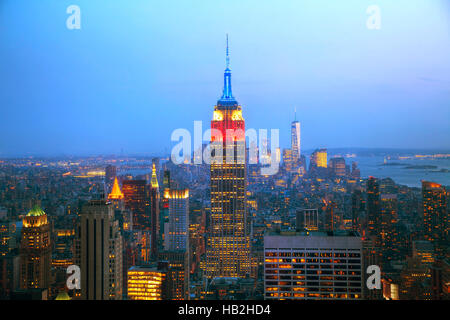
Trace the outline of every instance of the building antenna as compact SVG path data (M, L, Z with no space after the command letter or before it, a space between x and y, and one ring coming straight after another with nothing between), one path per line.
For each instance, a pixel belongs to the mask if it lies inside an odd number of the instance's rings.
M230 62L229 53L228 35L227 33L226 36L226 67L228 70Z

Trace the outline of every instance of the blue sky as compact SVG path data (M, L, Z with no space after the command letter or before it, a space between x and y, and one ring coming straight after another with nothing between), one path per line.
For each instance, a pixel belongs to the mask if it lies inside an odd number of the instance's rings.
M153 154L170 151L174 143L170 141L171 132L178 127L193 130L193 120L202 120L206 129L212 117L213 106L221 94L223 81L225 34L229 33L233 92L242 105L247 128L280 128L281 146L289 146L289 127L297 107L297 119L302 123L302 148L335 147L450 148L450 3L444 0L291 0L200 1L82 0L0 0L0 156L119 153L122 149L126 153ZM81 30L70 30L66 28L67 7L74 4L81 8ZM366 7L376 4L381 10L381 30L368 30Z

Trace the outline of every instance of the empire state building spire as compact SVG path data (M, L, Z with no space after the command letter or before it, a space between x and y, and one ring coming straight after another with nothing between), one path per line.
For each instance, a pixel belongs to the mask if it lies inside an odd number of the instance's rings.
M228 39L228 35L227 33L226 40L226 68L224 74L224 83L223 94L220 100L218 101L235 101L235 100L232 94L231 79L231 71L229 67L230 62L229 51Z

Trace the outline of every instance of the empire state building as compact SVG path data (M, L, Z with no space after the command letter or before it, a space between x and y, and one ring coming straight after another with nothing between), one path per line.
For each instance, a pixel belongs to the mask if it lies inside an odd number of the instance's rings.
M231 81L231 71L229 67L228 40L227 36L226 65L224 76L224 85L222 97L218 101L214 108L213 119L211 123L211 145L213 149L210 170L211 208L210 228L207 239L206 266L206 277L210 279L217 277L245 277L250 275L250 242L246 211L246 177L245 154L245 122L242 116L242 109L232 94Z

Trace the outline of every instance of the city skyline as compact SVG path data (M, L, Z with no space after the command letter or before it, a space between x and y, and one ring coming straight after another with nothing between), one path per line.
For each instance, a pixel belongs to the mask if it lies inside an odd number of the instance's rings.
M348 0L344 3L328 0L247 0L201 0L162 2L146 0L79 0L41 1L0 0L0 99L2 106L0 137L0 300L90 300L173 300L175 304L161 305L165 315L193 316L271 315L277 317L297 300L450 300L450 89L450 4L442 0L395 0ZM271 307L277 300L292 300L287 304ZM221 301L209 308L207 300Z
M397 185L393 179L363 178L355 160L348 164L343 156L328 158L327 148L317 149L310 155L309 166L301 150L301 128L295 119L291 127L291 149L283 149L281 169L266 175L260 164L246 163L245 111L233 94L227 36L223 93L214 107L211 125L211 161L209 165L180 164L155 158L151 160L152 173L138 175L118 174L122 163L101 158L87 163L62 161L48 171L42 163L31 161L23 167L20 160L0 161L5 171L0 177L0 201L8 206L0 207L0 272L11 275L0 280L0 299L75 300L286 300L333 300L366 299L370 300L447 299L450 270L448 259L448 189L438 183L422 180L422 190ZM70 186L74 198L62 196L51 184L58 181L62 188ZM65 268L75 268L74 281L64 279ZM89 187L73 193L73 186L81 187L84 179ZM144 168L147 164L137 161L128 165ZM32 208L25 217L19 212L33 204ZM55 206L50 203L73 203L77 205ZM383 165L400 165L386 160ZM105 170L92 169L100 164ZM22 218L22 227L15 223ZM20 248L16 244L20 233ZM20 279L14 270L20 270ZM417 169L427 166L411 166ZM45 206L49 213L40 208Z
M45 1L38 5L49 10L34 16L37 4L3 1L0 22L8 26L0 36L4 49L0 54L4 69L0 95L4 100L3 116L0 120L0 139L0 157L34 155L39 156L105 154L168 154L171 147L170 133L177 128L192 130L195 119L207 123L211 120L207 113L222 86L220 76L223 63L224 34L229 33L237 94L245 106L248 128L280 128L281 148L289 146L290 134L288 127L293 119L295 107L302 129L302 149L349 147L450 149L448 139L450 119L447 103L449 96L450 44L447 28L448 5L439 1L428 3L421 0L415 9L401 1L394 4L382 0L379 4L383 11L381 30L368 30L365 24L368 16L366 10L370 1L326 7L327 2L298 4L286 0L276 11L285 18L283 23L275 16L269 26L263 26L264 17L268 17L271 6L264 2L257 6L222 3L214 8L204 4L197 10L181 5L172 14L164 4L147 5L143 2L135 7L125 7L121 2L111 7L80 1L81 30L68 30L65 25L67 5L47 6ZM170 27L165 19L181 18L187 30L180 32L179 25ZM121 18L135 16L136 26L121 22ZM414 23L426 14L429 19L428 25ZM246 15L254 23L252 28L240 21ZM210 24L212 16L217 20L207 32L201 25ZM44 39L35 24L52 37ZM25 41L22 30L27 30L33 37ZM196 23L188 23L187 17L193 18ZM412 31L417 37L405 37Z

